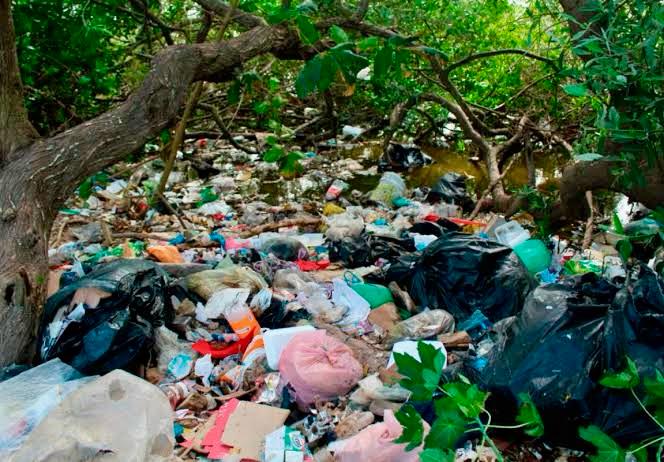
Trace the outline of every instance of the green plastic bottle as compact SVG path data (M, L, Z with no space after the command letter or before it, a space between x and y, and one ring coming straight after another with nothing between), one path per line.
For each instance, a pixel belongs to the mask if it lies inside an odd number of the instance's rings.
M542 241L537 239L529 239L515 246L514 251L531 274L536 274L548 268L551 260L551 254Z

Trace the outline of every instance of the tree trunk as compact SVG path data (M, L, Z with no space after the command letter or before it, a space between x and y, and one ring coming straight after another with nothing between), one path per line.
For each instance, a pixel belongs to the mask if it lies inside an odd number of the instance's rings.
M653 209L664 204L664 171L656 166L643 169L645 178L645 186L635 186L627 187L617 179L613 172L624 167L617 163L599 160L594 162L577 162L566 167L561 177L560 190L561 204L564 216L569 219L586 217L588 212L587 203L585 199L585 192L604 189L623 193L633 200L642 203L647 207Z

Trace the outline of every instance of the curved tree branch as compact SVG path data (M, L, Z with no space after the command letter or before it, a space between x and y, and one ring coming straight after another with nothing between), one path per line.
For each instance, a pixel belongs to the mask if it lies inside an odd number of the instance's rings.
M513 54L524 56L535 60L543 62L557 69L557 65L554 60L536 54L522 49L497 49L499 50L494 50L482 52L470 55L445 67L444 72L449 75L453 70L466 65L474 61L500 55Z
M195 0L201 7L218 15L225 16L229 11L233 11L233 13L230 20L235 23L249 29L260 26L265 26L266 22L261 18L252 14L242 11L221 0Z

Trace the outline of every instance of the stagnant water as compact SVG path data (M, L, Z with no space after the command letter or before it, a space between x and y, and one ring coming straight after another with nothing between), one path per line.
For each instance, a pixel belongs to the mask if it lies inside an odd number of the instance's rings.
M316 167L328 174L327 178L314 177L291 180L276 178L261 183L259 193L263 194L266 202L275 204L285 199L309 198L311 199L320 198L320 193L335 176L336 172L335 168L339 159L356 159L372 174L357 174L346 180L351 188L364 193L376 187L381 175L375 169L382 152L381 143L368 143L344 149L319 153L320 161L315 163ZM423 151L432 157L434 163L402 173L408 187L431 186L445 173L454 172L466 175L469 179L467 183L469 190L481 192L487 187L489 182L481 163L470 159L470 154L431 146L423 146ZM563 154L551 151L546 153L535 154L534 159L537 184L558 177L560 173L560 167L566 160ZM516 189L528 183L528 174L525 159L523 155L510 169L505 178L506 189ZM316 184L317 181L325 184Z

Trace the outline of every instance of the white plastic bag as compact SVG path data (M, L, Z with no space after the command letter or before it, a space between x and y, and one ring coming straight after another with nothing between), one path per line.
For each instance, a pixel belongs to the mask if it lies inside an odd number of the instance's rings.
M370 304L356 292L342 279L337 278L333 280L333 289L332 300L335 305L344 306L348 308L344 317L336 324L342 327L352 327L366 320L370 312Z

